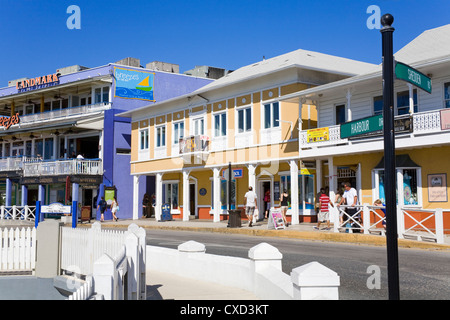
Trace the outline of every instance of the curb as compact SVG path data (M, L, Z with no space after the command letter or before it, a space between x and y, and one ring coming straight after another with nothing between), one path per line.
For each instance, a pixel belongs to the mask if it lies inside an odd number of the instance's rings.
M238 234L251 236L268 237L288 238L292 239L318 241L329 242L342 243L360 245L386 246L386 238L381 236L352 233L354 234L311 231L277 230L241 228L196 227L180 226L170 226L138 225L145 229L180 231L201 232L229 234ZM401 248L450 251L450 245L444 244L438 244L430 242L418 241L403 239L398 239L398 247ZM118 224L113 224L103 223L102 226L109 228L126 228L126 225Z

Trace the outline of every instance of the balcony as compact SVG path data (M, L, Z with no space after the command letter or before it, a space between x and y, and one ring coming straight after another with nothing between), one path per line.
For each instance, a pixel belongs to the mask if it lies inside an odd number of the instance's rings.
M356 142L365 142L364 139L372 141L383 140L383 134L368 136L364 137L362 136L350 138L341 138L341 125L337 125L333 126L307 130L300 130L299 149L314 149L342 145L351 145ZM409 130L405 130L404 126L400 125L396 128L396 133L399 134L403 133L416 138L432 134L449 133L450 131L446 130L448 120L442 120L449 115L450 109L442 109L426 112L416 113L412 115L412 128ZM400 122L411 118L409 117L405 118L405 116L397 116L394 120Z
M83 160L77 159L70 159L66 160L56 160L32 162L23 162L23 177L47 176L68 175L103 175L103 168L101 159L87 159Z
M68 108L49 111L27 115L20 116L20 122L21 124L45 121L48 120L54 120L59 118L63 118L71 116L75 116L88 114L110 109L112 104L109 102L103 102L99 103L88 105L72 107Z

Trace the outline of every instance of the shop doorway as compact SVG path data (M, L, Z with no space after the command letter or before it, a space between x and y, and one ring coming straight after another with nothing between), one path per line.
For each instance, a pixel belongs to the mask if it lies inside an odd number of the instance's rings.
M190 212L190 216L196 218L198 217L196 207L196 184L194 183L190 183L189 188L189 198Z
M272 185L272 181L267 179L259 181L257 190L255 190L257 194L257 203L259 211L258 217L258 221L264 218L266 209L269 213L271 207L273 206L274 200L276 201L280 199L273 199L274 195ZM268 203L265 198L267 191L269 194L269 199Z

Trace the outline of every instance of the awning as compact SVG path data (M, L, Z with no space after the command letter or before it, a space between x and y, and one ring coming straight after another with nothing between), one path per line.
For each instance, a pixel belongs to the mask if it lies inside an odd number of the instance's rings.
M395 158L395 162L396 167L421 167L413 161L408 154L403 154L401 155L396 155ZM381 160L374 168L375 169L384 169L384 155Z

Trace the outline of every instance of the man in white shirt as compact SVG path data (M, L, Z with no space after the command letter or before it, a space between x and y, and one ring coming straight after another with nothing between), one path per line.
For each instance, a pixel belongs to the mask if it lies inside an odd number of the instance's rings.
M250 186L248 191L245 195L246 205L245 209L249 224L248 226L251 227L252 225L253 215L257 206L256 202L257 196L255 192L253 190L251 186Z
M344 203L349 206L355 206L358 204L357 193L356 189L351 187L350 181L343 184L345 185L344 186L345 190L342 198L339 204L340 205ZM349 221L348 222L352 223L353 221L350 217L359 222L361 222L359 214L355 214L357 213L357 208L353 207L347 207L346 211L348 216Z

